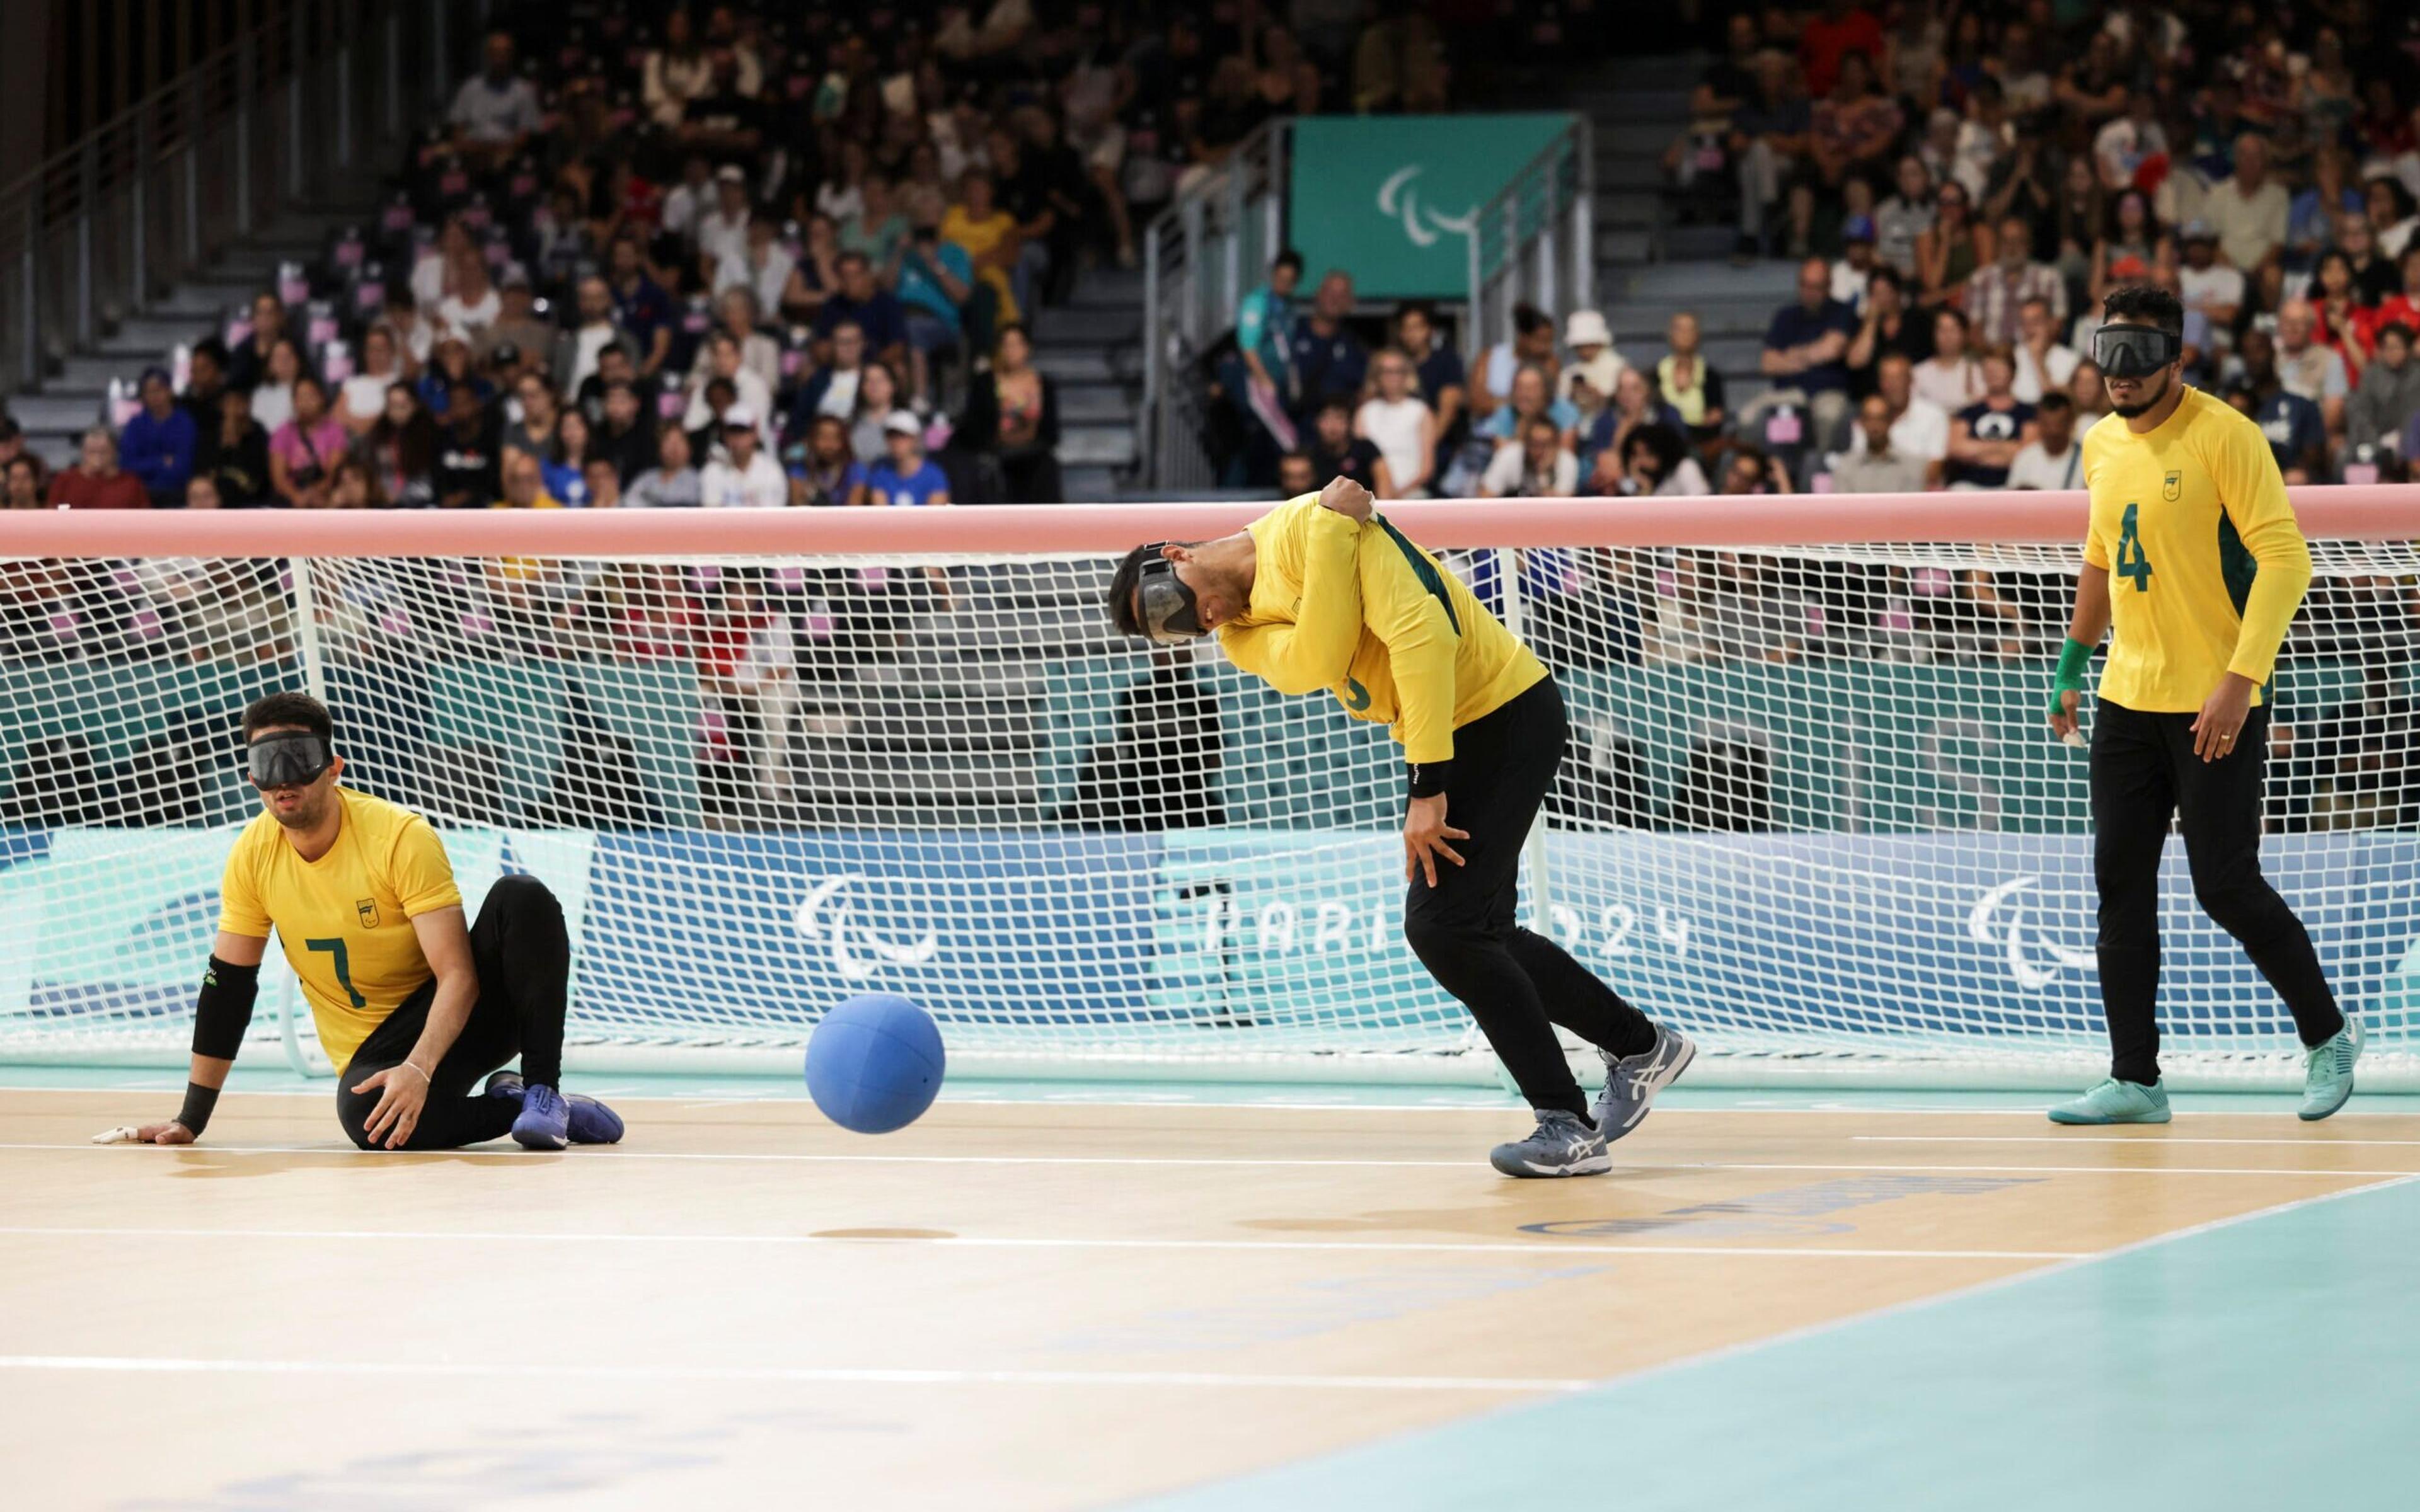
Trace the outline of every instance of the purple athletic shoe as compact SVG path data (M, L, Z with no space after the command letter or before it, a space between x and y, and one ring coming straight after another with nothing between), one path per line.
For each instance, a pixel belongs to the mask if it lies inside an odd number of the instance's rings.
M554 1088L544 1084L525 1084L520 1112L512 1125L511 1134L516 1142L529 1149L564 1149L569 1142L569 1110L563 1096Z
M571 1144L618 1144L625 1132L625 1123L611 1108L593 1098L580 1094L566 1094L560 1098L566 1108L565 1131ZM492 1074L485 1087L485 1095L526 1102L526 1086L523 1076L514 1071L500 1071ZM563 1148L558 1145L533 1148ZM520 1137L517 1122L516 1138Z

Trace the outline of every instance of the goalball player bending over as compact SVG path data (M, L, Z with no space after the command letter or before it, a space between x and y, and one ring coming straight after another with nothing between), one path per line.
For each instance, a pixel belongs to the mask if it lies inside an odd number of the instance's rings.
M623 1121L596 1100L558 1092L570 949L559 903L535 877L504 876L490 888L477 920L466 930L460 895L442 842L425 819L406 809L337 785L345 764L332 750L332 718L323 704L302 693L271 693L243 713L249 775L264 809L239 836L225 871L220 928L198 997L190 1079L182 1109L173 1120L101 1135L165 1145L189 1144L202 1134L250 1023L266 939L273 925L310 1004L322 1049L341 1068L336 1110L345 1132L361 1149L445 1149L511 1135L531 1149L618 1141ZM497 1070L520 1054L523 1075Z
M1286 695L1328 688L1356 718L1389 722L1407 762L1405 938L1435 979L1468 1009L1539 1118L1535 1132L1492 1151L1495 1168L1514 1177L1590 1176L1612 1169L1606 1143L1630 1132L1695 1055L1686 1036L1652 1023L1550 940L1514 923L1520 850L1570 735L1562 698L1548 670L1429 554L1374 513L1370 491L1341 477L1320 493L1292 499L1233 536L1203 543L1153 543L1128 552L1110 579L1107 607L1122 633L1179 645L1215 630L1229 659ZM1606 1088L1591 1116L1553 1030L1559 1024L1598 1047L1609 1069Z
M2270 714L2259 694L2311 575L2310 557L2268 440L2251 419L2180 380L2182 310L2176 294L2137 285L2111 292L2093 347L2114 409L2081 443L2091 510L2073 615L2049 704L2049 723L2061 739L2074 738L2085 669L2105 628L2114 631L2089 753L2100 984L2113 1052L2110 1078L2048 1114L2063 1124L2166 1123L2171 1114L2157 1065L2158 873L2172 812L2179 817L2197 901L2235 938L2288 1007L2306 1052L2304 1120L2326 1119L2350 1098L2363 1035L2358 1022L2339 1011L2303 924L2261 874L2262 777Z

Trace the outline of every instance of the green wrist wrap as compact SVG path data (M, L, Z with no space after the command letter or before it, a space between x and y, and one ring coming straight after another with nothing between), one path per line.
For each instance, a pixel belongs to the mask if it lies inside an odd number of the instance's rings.
M2071 637L2064 641L2052 688L2048 700L2048 712L2054 715L2065 713L2062 693L2071 690L2084 692L2087 687L2086 674L2095 648Z

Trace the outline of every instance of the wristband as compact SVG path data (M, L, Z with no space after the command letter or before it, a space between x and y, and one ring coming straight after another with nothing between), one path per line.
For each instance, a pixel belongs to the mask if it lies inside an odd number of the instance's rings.
M2061 694L2071 690L2082 692L2086 690L2086 671L2095 648L2071 637L2064 641L2048 701L2048 712L2054 715L2066 713Z
M1452 761L1411 764L1408 767L1408 790L1410 798L1421 798L1436 795L1447 792L1450 782Z
M205 1087L189 1080L182 1106L175 1121L198 1138L206 1128L220 1094L220 1089Z

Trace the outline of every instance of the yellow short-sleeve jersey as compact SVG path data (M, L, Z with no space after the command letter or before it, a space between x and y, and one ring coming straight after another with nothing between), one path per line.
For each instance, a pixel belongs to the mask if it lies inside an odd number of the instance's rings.
M333 1062L343 1068L373 1029L433 976L411 920L421 914L460 905L462 900L442 841L425 819L405 808L338 786L334 793L342 812L336 842L316 861L304 861L287 840L275 819L264 811L244 827L230 854L223 879L221 931L265 939L273 925L311 1008L321 1045Z

